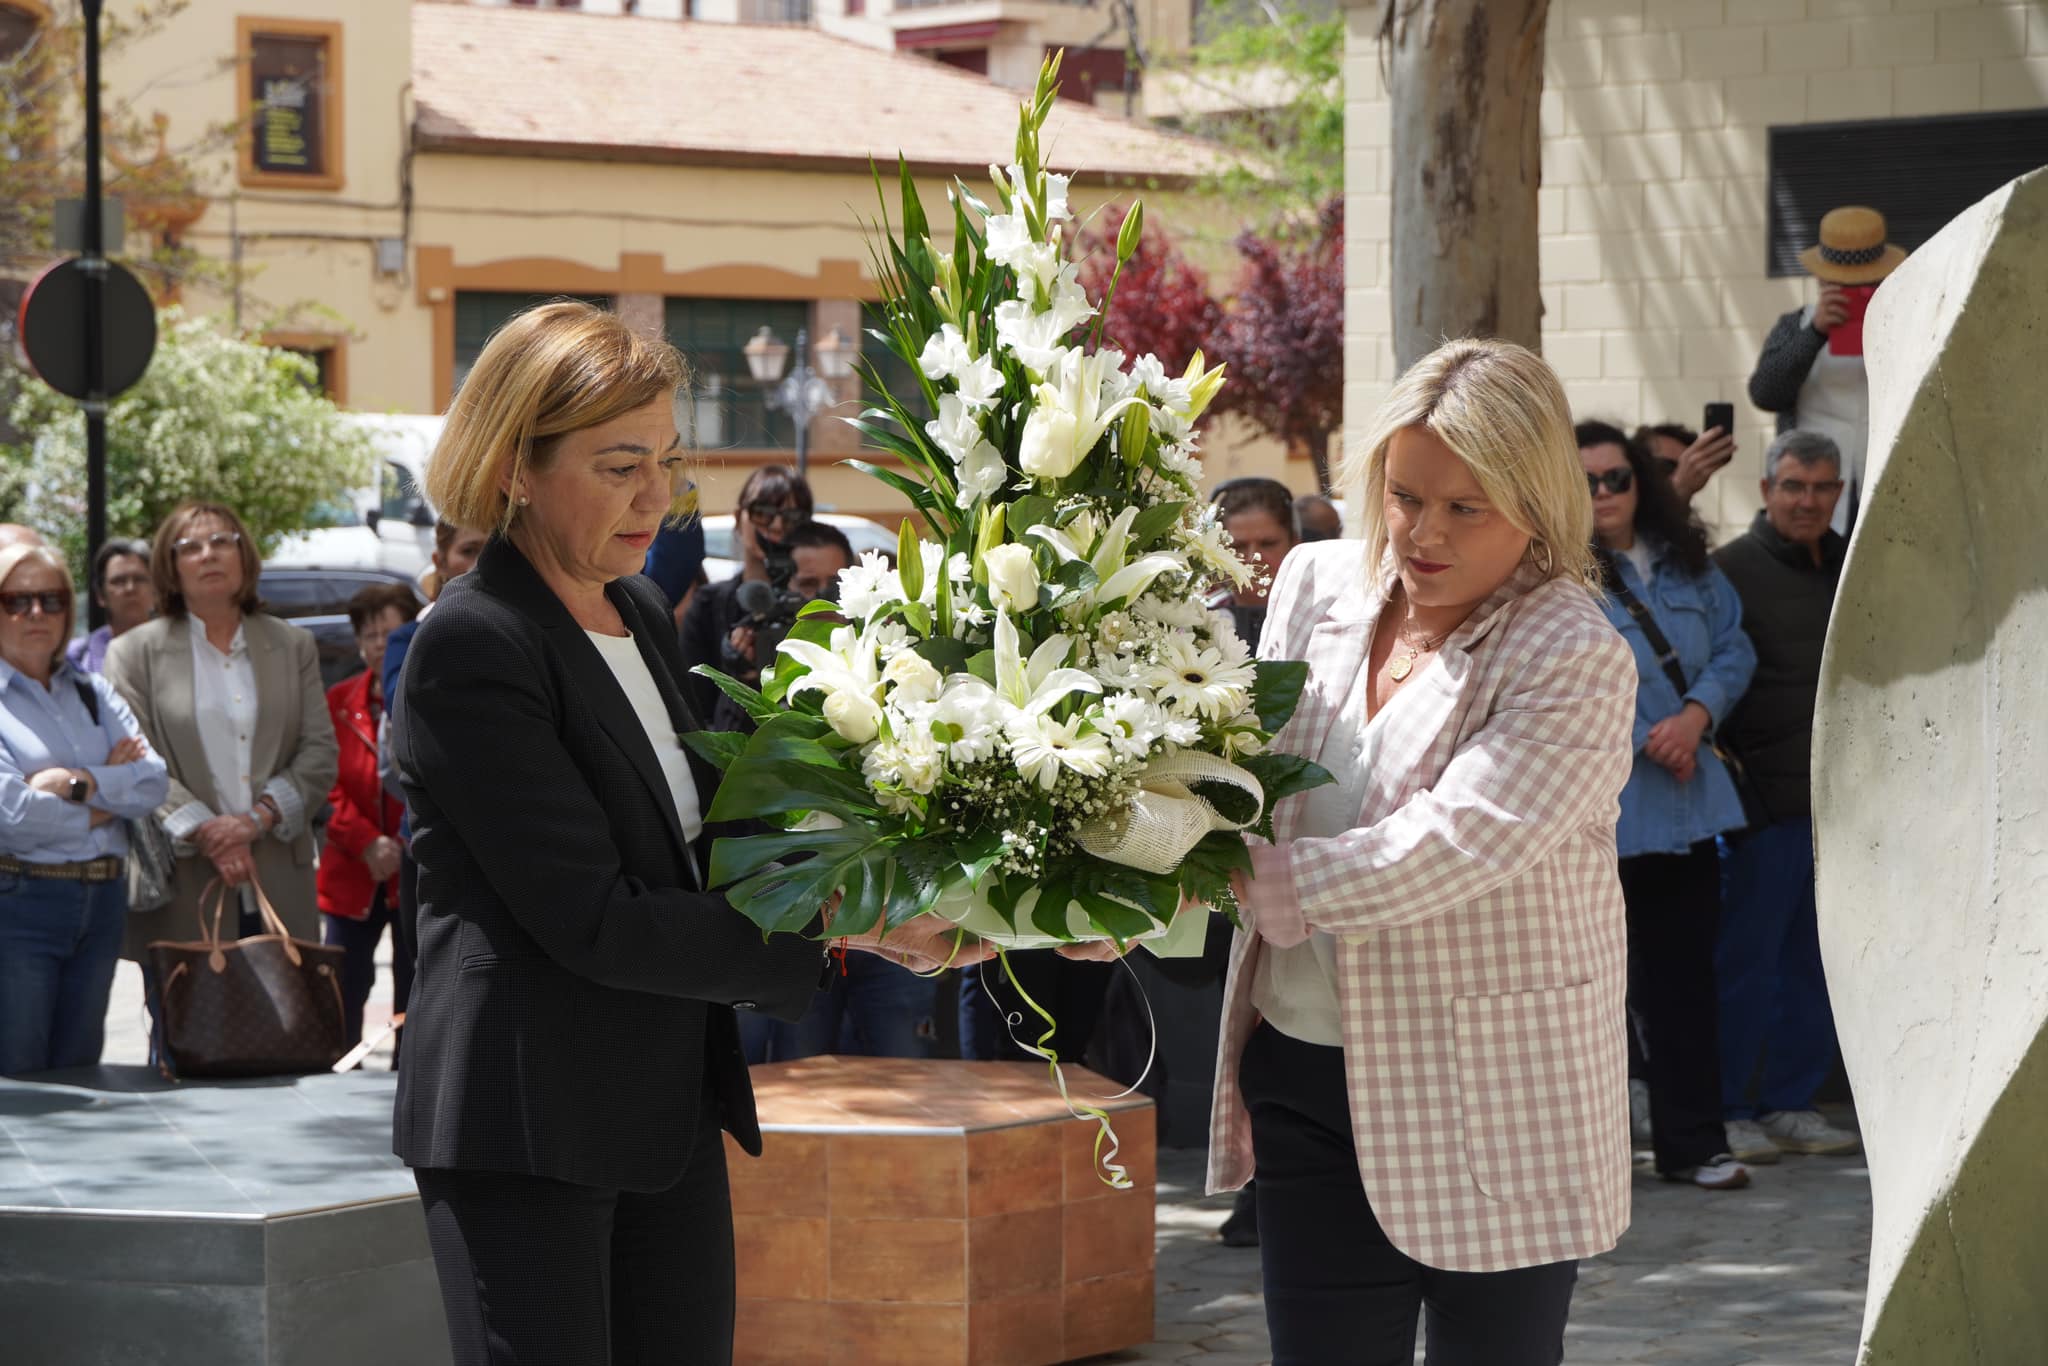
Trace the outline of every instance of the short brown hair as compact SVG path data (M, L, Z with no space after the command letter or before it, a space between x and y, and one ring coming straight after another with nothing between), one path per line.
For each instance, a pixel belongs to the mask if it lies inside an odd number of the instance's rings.
M676 398L687 385L687 370L680 355L664 341L637 332L612 313L578 301L559 300L518 313L491 337L456 397L426 473L426 493L443 518L457 525L505 531L515 511L503 488L529 468L546 468L563 435L602 425L651 402ZM676 512L683 510L684 481L678 475Z
M258 593L261 565L254 540L237 514L225 505L208 501L188 501L173 509L160 524L154 536L150 564L151 577L164 615L175 618L184 616L187 610L180 586L174 545L197 519L210 516L222 522L238 536L239 557L244 577L239 607L245 615L261 611L264 605Z
M403 621L409 622L416 618L420 609L419 597L412 588L405 584L395 582L365 586L350 598L346 611L353 631L360 634L366 625L388 609L397 608Z

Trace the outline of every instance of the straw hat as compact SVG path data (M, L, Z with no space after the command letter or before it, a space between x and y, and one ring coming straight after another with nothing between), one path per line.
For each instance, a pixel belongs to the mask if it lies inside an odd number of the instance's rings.
M1886 241L1887 231L1884 215L1869 207L1847 206L1828 211L1819 224L1819 243L1801 252L1800 261L1810 274L1825 282L1843 285L1871 284L1886 278L1907 256L1906 250Z

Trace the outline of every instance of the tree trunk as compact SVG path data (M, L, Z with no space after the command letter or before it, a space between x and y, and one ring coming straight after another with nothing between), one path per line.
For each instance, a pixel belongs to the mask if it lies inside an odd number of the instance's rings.
M1326 497L1332 494L1332 479L1328 452L1333 429L1305 436L1289 437L1286 442L1286 456L1288 461L1305 460L1311 463L1317 483L1317 491Z
M1486 335L1540 348L1537 188L1540 180L1540 100L1548 0L1381 0L1381 41L1391 105L1392 247L1391 313L1396 364L1402 371L1445 339Z

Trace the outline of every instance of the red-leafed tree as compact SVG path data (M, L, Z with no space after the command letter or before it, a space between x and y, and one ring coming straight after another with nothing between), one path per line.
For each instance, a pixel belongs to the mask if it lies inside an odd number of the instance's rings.
M1130 355L1156 354L1171 375L1180 375L1197 350L1205 351L1212 362L1217 358L1224 324L1222 307L1210 293L1207 276L1184 255L1175 244L1147 220L1133 255L1123 266L1103 329L1104 342ZM1076 242L1083 262L1080 279L1090 296L1099 300L1109 286L1116 262L1116 246L1127 212L1122 204L1105 207L1098 226L1083 230ZM1226 402L1231 386L1226 384L1218 406Z
M1313 235L1278 243L1246 231L1235 243L1245 263L1224 317L1220 352L1230 369L1221 400L1284 443L1290 458L1311 460L1321 492L1331 492L1328 442L1343 420L1343 199L1334 197L1322 209Z

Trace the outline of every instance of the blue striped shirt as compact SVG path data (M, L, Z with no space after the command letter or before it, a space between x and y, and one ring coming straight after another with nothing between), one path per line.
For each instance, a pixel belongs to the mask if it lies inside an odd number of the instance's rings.
M118 819L92 828L89 811L98 808L124 818L139 818L156 809L168 796L168 766L153 749L141 760L112 767L104 763L114 746L124 738L142 736L132 712L103 676L83 673L67 661L58 665L47 688L0 659L0 851L34 862L73 862L127 852L126 824ZM88 770L97 789L83 805L30 787L29 779L50 767ZM79 692L81 685L95 694L99 718L96 723Z

